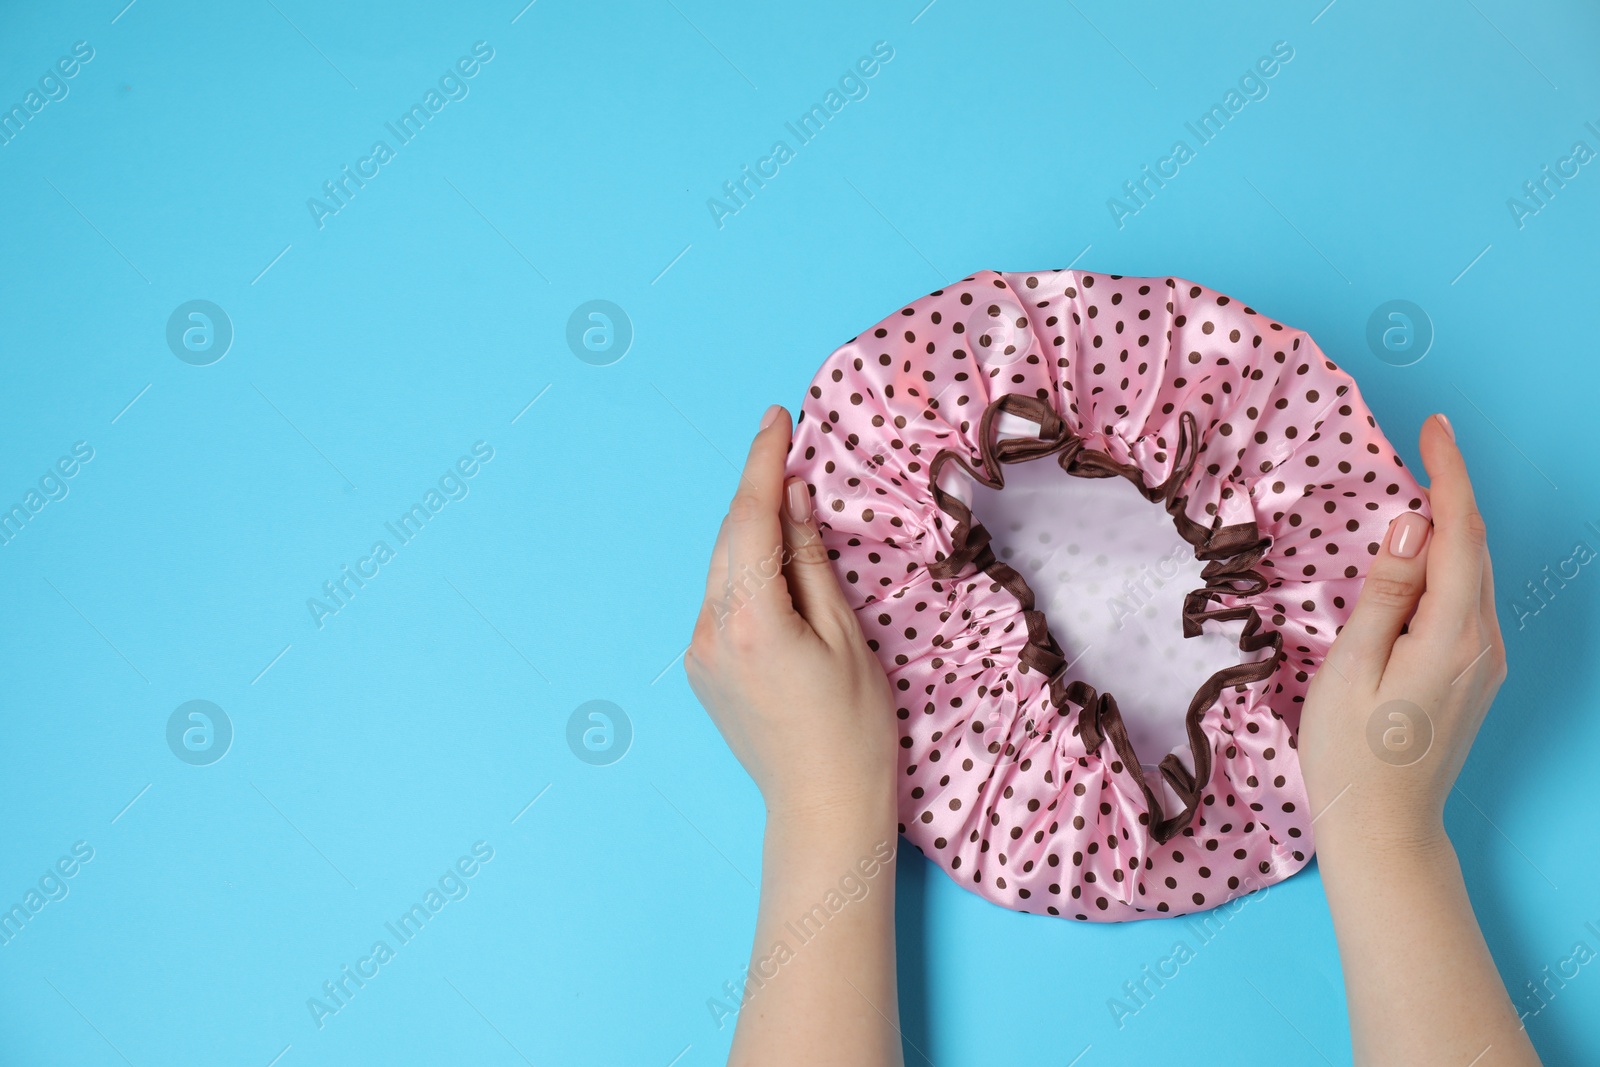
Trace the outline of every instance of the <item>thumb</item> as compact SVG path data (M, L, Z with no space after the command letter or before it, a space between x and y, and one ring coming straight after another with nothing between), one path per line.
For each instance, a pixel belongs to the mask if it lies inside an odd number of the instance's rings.
M1396 640L1415 611L1425 588L1428 543L1432 527L1424 516L1409 511L1395 518L1364 582L1357 603L1329 653L1327 663L1345 680L1374 690L1381 679Z
M810 487L802 478L790 478L785 487L783 512L784 566L785 577L796 611L818 632L837 629L836 620L851 613L830 562L812 511Z

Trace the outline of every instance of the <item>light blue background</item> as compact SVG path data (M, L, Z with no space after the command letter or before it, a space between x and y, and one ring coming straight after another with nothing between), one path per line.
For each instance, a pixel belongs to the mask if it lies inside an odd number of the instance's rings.
M422 5L110 1L6 6L0 17L0 103L9 108L79 39L96 55L0 154L0 498L8 508L80 439L96 456L0 555L5 743L0 903L9 907L77 840L96 855L0 954L0 1061L78 1064L715 1064L729 1044L706 1005L744 967L757 903L760 799L694 701L677 662L697 608L709 545L760 412L774 400L794 406L827 352L905 302L974 270L1066 267L1195 278L1308 331L1349 371L1410 464L1421 419L1444 409L1458 426L1489 522L1512 671L1447 812L1476 908L1513 997L1583 942L1598 950L1595 640L1597 577L1587 566L1519 630L1513 606L1600 524L1594 451L1600 166L1588 165L1519 229L1506 202L1600 123L1600 13L1572 0L1534 10L1502 0L1197 4L826 2L775 8L697 0ZM962 891L913 853L900 872L901 987L910 1064L1343 1063L1350 1055L1338 957L1315 869L1250 900L1205 946L1180 919L1101 927L1008 913ZM319 1031L305 1004L479 839L496 851L469 887ZM318 630L304 604L481 439L495 458L345 609ZM305 205L480 39L495 59L322 230ZM705 204L881 40L895 58L722 229ZM1106 201L1157 159L1278 40L1295 58L1144 208L1118 228ZM1528 1025L1548 1064L1600 1062L1600 966L1587 966ZM225 307L237 332L230 353L208 368L178 361L163 338L173 308L199 297ZM219 703L237 730L230 753L208 768L179 762L164 741L172 709L196 697ZM592 698L620 704L636 731L630 752L606 768L580 762L564 740L568 714ZM1395 297L1426 308L1437 336L1423 361L1397 369L1366 347L1368 315ZM637 335L614 366L582 363L564 342L569 313L596 297L624 306ZM1119 1030L1107 1002L1181 938L1197 957Z

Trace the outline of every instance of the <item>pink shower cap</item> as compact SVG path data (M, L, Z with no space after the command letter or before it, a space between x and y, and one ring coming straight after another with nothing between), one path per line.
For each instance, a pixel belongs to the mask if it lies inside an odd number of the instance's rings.
M834 352L816 376L800 413L788 470L808 482L835 573L893 687L900 725L900 832L960 884L1007 908L1104 922L1202 910L1288 877L1312 854L1311 819L1295 752L1300 708L1310 680L1350 611L1391 519L1409 509L1427 514L1426 497L1365 408L1354 383L1305 335L1190 281L1064 271L983 273L914 301Z

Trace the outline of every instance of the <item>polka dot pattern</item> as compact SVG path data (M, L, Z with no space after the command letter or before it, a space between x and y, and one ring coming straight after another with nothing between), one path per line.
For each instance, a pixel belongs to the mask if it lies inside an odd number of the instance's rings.
M902 834L960 884L1005 907L1095 922L1200 911L1283 879L1303 867L1312 853L1311 819L1295 754L1299 710L1310 680L1350 610L1389 521L1404 510L1428 511L1422 492L1369 414L1354 384L1309 338L1203 286L1172 278L1138 278L1070 271L1002 274L986 270L906 306L832 353L814 380L800 412L788 470L807 481L838 578L893 686L900 737L899 798ZM1189 596L1196 626L1213 613L1253 614L1276 649L1262 677L1196 694L1188 763L1171 756L1166 785L1192 793L1192 809L1175 814L1129 752L1104 694L1061 686L1055 644L1027 589L998 581L999 569L935 489L935 467L954 461L1003 483L1003 466L1032 446L985 441L1001 408L1052 425L1164 506L1203 559L1222 561L1221 544L1244 553L1254 579L1212 582Z

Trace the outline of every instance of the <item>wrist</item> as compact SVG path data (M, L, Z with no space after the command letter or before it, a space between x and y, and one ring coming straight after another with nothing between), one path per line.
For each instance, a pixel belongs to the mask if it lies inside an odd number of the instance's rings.
M795 891L802 887L823 888L843 886L846 891L858 885L884 881L892 887L899 845L897 823L885 819L831 816L822 819L809 812L799 817L786 813L768 816L763 853L763 896L770 878Z
M885 841L893 845L898 837L896 802L891 790L856 793L839 793L790 798L767 804L767 836L809 851L831 853L843 850L869 850Z
M1440 820L1407 821L1353 818L1326 820L1316 831L1316 850L1324 879L1392 882L1397 879L1432 877L1445 870L1459 870L1453 846Z
M798 829L816 828L837 832L858 829L874 831L886 824L893 830L897 827L897 801L892 773L861 781L857 774L839 781L815 775L800 783L784 783L785 787L762 791L768 820Z
M1365 783L1355 783L1326 804L1315 822L1315 843L1318 854L1363 856L1386 855L1432 855L1451 847L1444 828L1442 805L1415 793L1373 789Z

